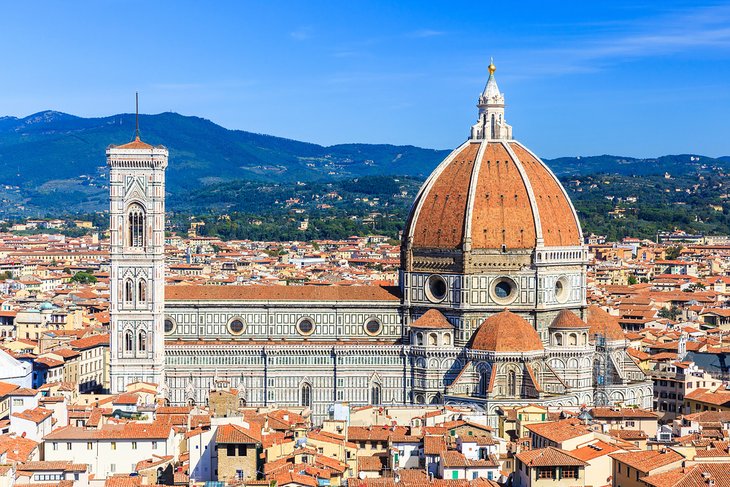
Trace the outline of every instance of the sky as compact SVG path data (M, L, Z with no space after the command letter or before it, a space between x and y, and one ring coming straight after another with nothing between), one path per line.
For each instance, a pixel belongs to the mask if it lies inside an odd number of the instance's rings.
M353 142L407 144L440 149L452 149L465 140L476 117L475 103L486 82L489 59L494 57L497 81L506 98L506 121L513 126L514 136L543 157L609 154L644 157L687 152L712 156L730 155L730 2L676 1L485 2L371 1L226 2L105 0L57 2L28 1L3 3L0 22L0 115L24 116L48 109L84 116L101 116L134 111L134 91L139 91L141 113L175 112L207 118L225 127L269 134L326 145Z

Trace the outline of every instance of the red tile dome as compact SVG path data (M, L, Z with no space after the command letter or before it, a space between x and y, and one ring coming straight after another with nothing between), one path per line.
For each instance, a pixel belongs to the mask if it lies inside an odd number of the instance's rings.
M579 246L582 242L581 228L575 211L561 183L541 160L521 144L513 140L470 140L454 151L436 168L421 189L414 203L404 234L405 243L413 249L532 249L538 246L551 247Z
M611 315L597 305L590 305L587 311L587 322L590 327L589 332L592 337L596 335L604 335L608 341L621 340L625 340L625 334L617 318Z
M589 325L579 318L576 314L569 310L565 309L560 311L548 328L555 329L585 329L589 328Z
M473 335L468 346L473 350L496 352L528 352L544 350L543 344L538 334L531 324L517 314L505 310L486 319L479 327Z

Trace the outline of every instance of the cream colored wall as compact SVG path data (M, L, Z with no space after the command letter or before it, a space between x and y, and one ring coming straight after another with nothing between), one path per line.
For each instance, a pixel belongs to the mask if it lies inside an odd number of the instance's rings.
M603 455L587 462L588 465L585 470L585 485L602 486L607 485L610 481L610 477L612 476L613 460L607 455Z

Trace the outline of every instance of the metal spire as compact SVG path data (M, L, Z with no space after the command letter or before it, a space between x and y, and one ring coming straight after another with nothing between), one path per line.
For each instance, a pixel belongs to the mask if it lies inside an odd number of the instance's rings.
M135 140L140 140L139 121L139 101L138 92L135 93L136 103L135 122L136 126L135 131Z

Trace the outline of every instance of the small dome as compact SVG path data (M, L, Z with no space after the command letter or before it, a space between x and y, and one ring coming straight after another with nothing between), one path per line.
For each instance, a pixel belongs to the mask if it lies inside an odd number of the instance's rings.
M50 310L54 308L53 304L49 302L44 302L40 305L40 309L43 310Z
M611 315L597 305L590 305L587 311L587 322L590 327L590 332L591 336L598 334L604 335L608 341L616 340L625 340L625 336L623 330L618 322L617 318Z
M507 310L505 310L486 319L473 335L469 343L469 347L474 350L498 352L528 352L544 350L543 344L537 332L530 323L523 318Z
M426 329L450 329L455 328L447 319L438 309L430 309L410 325L411 328Z
M548 328L555 329L586 329L590 326L584 322L574 313L569 310L565 309L558 314Z

